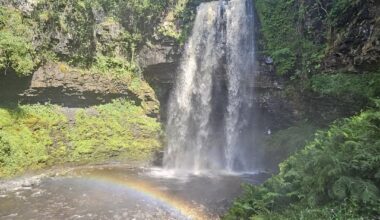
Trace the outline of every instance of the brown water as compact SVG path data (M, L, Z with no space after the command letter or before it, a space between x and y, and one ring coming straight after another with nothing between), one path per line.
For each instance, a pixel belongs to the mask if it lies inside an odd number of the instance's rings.
M159 169L139 169L119 165L115 166L99 166L73 169L69 171L24 178L0 183L0 219L134 219L138 220L153 219L157 220L178 219L217 219L226 211L233 199L241 193L241 184L246 182L256 184L263 182L268 176L264 174L232 175L213 174L200 176L184 176L175 178L167 175Z

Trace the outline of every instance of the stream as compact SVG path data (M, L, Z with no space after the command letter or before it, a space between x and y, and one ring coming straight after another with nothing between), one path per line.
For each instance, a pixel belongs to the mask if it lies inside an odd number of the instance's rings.
M247 174L237 175L217 174L172 176L169 172L156 168L133 168L122 165L109 165L105 166L92 166L69 169L62 171L5 181L0 183L0 219L133 219L137 220L154 219L162 220L175 219L218 219L227 209L231 203L242 191L241 183L260 184L268 178L268 174Z

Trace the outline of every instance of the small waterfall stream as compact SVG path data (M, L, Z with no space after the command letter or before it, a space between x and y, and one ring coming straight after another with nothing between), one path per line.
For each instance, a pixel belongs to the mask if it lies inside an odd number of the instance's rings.
M254 78L255 62L254 19L252 0L222 0L218 2L203 3L199 6L192 33L185 49L174 90L170 100L169 106L167 130L168 144L164 157L164 165L166 169L172 169L186 172L199 173L206 170L234 172L247 172L254 171L255 165L254 134L250 128L255 122L254 118L255 112L252 98L254 94L251 84Z

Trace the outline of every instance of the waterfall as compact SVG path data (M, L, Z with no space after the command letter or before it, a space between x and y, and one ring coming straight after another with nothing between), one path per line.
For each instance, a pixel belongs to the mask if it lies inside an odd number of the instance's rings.
M226 127L226 131L227 143L226 148L227 170L233 170L236 162L239 162L238 154L239 150L239 135L247 125L245 124L250 121L245 120L250 117L249 116L252 103L250 100L253 93L249 86L249 76L253 73L255 57L254 50L254 30L253 9L252 5L248 4L251 0L233 0L229 2L229 6L226 11L227 11L227 58L228 98L229 103L227 108ZM240 163L241 169L247 169L246 158L242 156Z
M174 90L170 98L168 111L167 134L168 142L164 157L164 168L197 173L205 170L247 171L253 170L254 150L253 142L254 136L250 130L250 125L254 123L253 92L251 84L254 77L255 67L254 40L254 22L252 0L231 0L225 1L202 3L198 8L191 37L186 45L178 73Z

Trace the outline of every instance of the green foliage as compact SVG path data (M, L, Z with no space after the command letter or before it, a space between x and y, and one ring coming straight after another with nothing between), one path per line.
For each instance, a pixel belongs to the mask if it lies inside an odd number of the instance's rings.
M305 37L299 28L302 24L302 18L304 11L303 5L301 5L298 1L290 0L269 1L267 0L257 0L255 2L257 10L262 26L261 30L265 40L265 52L273 58L276 65L277 71L280 75L287 74L293 71L293 74L298 71L295 70L307 72L318 68L317 64L319 63L322 55L323 49L320 45L314 43Z
M315 92L325 95L333 96L342 98L351 99L355 98L358 100L368 101L373 98L378 98L380 95L380 74L376 73L370 74L349 74L340 73L336 74L322 74L314 75L311 79L311 89Z
M141 76L141 71L136 63L132 62L129 62L122 58L118 57L109 57L100 55L96 57L96 62L94 63L89 71L92 74L99 74L106 77L122 82L128 85L128 89L138 96L141 100L145 100L144 96L147 94L154 94L154 92L147 82L144 81ZM142 104L143 105L147 104L144 101Z
M135 30L140 29L144 35L151 33L152 30L152 25L156 24L160 20L160 16L162 16L162 12L167 4L167 0L129 0L125 1L118 6L120 11L119 12L122 16L122 21L127 30L131 31ZM151 29L150 31L147 30Z
M175 22L169 22L164 25L161 26L157 29L158 33L166 37L174 39L177 41L182 43L181 40L181 35L182 31L177 30L177 28L174 23Z
M38 27L31 27L39 37L38 48L35 49L40 53L44 51L58 51L58 55L59 61L67 62L75 66L90 68L95 63L98 56L119 57L125 59L125 62L134 63L135 52L138 47L145 43L146 39L151 37L157 23L158 23L167 4L167 0L130 0L126 1L112 0L82 0L78 1L68 0L54 1L56 0L40 0L30 16L38 25Z
M55 106L46 106L37 105L33 106L25 106L14 108L0 108L0 176L9 176L21 172L25 169L35 169L43 167L53 163L58 163L62 154L65 154L65 143L66 121L65 117L57 112ZM50 156L54 154L54 158Z
M138 69L137 64L133 63L131 63L122 58L118 57L112 57L102 56L100 55L96 57L96 61L92 67L91 66L91 71L97 73L107 75L114 77L122 78L126 78L129 80L133 78L133 77L137 77L136 73L138 73Z
M90 1L82 0L78 1L66 0L61 1L49 0L38 1L36 9L32 13L31 17L39 24L35 31L41 36L40 48L37 50L53 50L59 40L63 40L64 35L67 39L67 43L70 45L63 45L59 48L60 52L60 59L63 60L68 61L73 64L79 64L89 66L92 62L96 51L94 39L94 33L95 21L92 12L92 5ZM47 38L44 36L49 36L51 31L59 32L62 36L56 36L62 39L53 38Z
M271 56L274 60L277 68L277 72L282 75L289 72L291 70L295 69L296 65L295 63L297 59L297 51L299 39L301 38L300 33L297 32L294 25L297 21L297 9L294 4L294 1L281 0L277 2L275 1L257 0L255 3L262 26L261 30L265 40L265 45L266 53Z
M196 10L199 5L203 2L207 2L211 0L169 0L168 8L169 8L168 12L165 18L163 23L156 29L157 33L165 37L173 39L180 44L184 44L186 41L191 31L196 14Z
M7 71L15 71L19 75L29 75L37 64L35 51L32 45L32 38L33 34L30 30L26 21L22 18L21 13L16 10L12 9L8 9L0 6L0 69L7 73Z
M336 25L343 16L350 8L358 3L360 3L360 0L336 0L332 2L331 9L328 16L330 21L333 25ZM350 16L352 16L351 14Z
M330 206L318 208L293 207L279 213L271 212L269 214L259 215L255 215L250 218L255 220L259 219L268 220L294 220L298 219L307 220L354 220L365 219L361 216L354 212L357 208L354 204L343 202L344 203L334 206Z
M274 50L271 54L274 60L276 61L278 73L280 74L284 74L292 70L294 70L295 66L296 58L296 54L289 48L279 48L278 50Z
M107 74L114 74L118 77L122 75L138 75L139 69L136 64L136 51L151 38L169 7L172 7L177 19L183 18L182 14L187 14L188 0L121 0L82 0L78 1L68 0L57 1L53 0L40 0L30 13L22 13L7 6L1 7L0 14L0 69L6 70L10 69L14 70L20 75L29 75L40 61L44 63L51 60L68 63L72 66L90 70L102 71ZM189 2L195 2L200 0L192 0ZM195 6L191 9L195 11Z
M106 42L107 46L112 46L113 43L119 43L123 48L123 54L133 62L135 56L134 52L152 36L155 28L163 15L168 0L134 0L130 1L102 0L97 0L96 3L92 2L91 5L97 4L104 9L109 17L113 18L114 22L121 24L123 31L121 38L117 40L113 39L113 42ZM110 47L111 52L114 48Z
M156 32L161 35L165 37L173 39L180 43L184 43L183 39L183 35L188 31L191 21L194 17L194 15L189 19L184 19L183 15L189 11L189 7L186 7L190 1L188 0L171 0L169 3L169 10L165 18L163 23L157 28ZM179 27L177 20L182 20L182 26L184 27Z
M225 219L246 219L250 217L254 220L258 215L265 219L299 219L303 216L313 219L324 219L324 217L331 216L326 219L342 219L363 217L370 219L380 215L380 180L379 176L380 154L380 113L379 109L364 112L357 116L337 122L327 131L317 133L315 139L302 150L292 156L280 165L280 173L274 176L261 186L247 186L246 193L241 199L237 200Z
M294 78L301 78L306 79L310 73L317 73L320 69L321 62L325 55L325 51L329 50L327 43L327 38L332 38L332 34L337 36L345 34L338 29L346 30L347 22L351 20L355 11L355 7L364 2L357 0L344 0L326 1L322 0L312 1L279 0L255 0L255 4L261 24L261 29L264 40L263 44L265 47L265 53L273 58L276 65L277 71L280 75L287 74Z
M128 101L118 100L112 103L76 112L74 121L69 121L58 106L48 105L30 105L7 107L0 108L0 177L12 176L21 172L69 162L82 163L103 161L113 159L136 161L146 160L154 150L160 147L159 137L160 133L160 125L155 119L147 117L141 107L137 107Z

